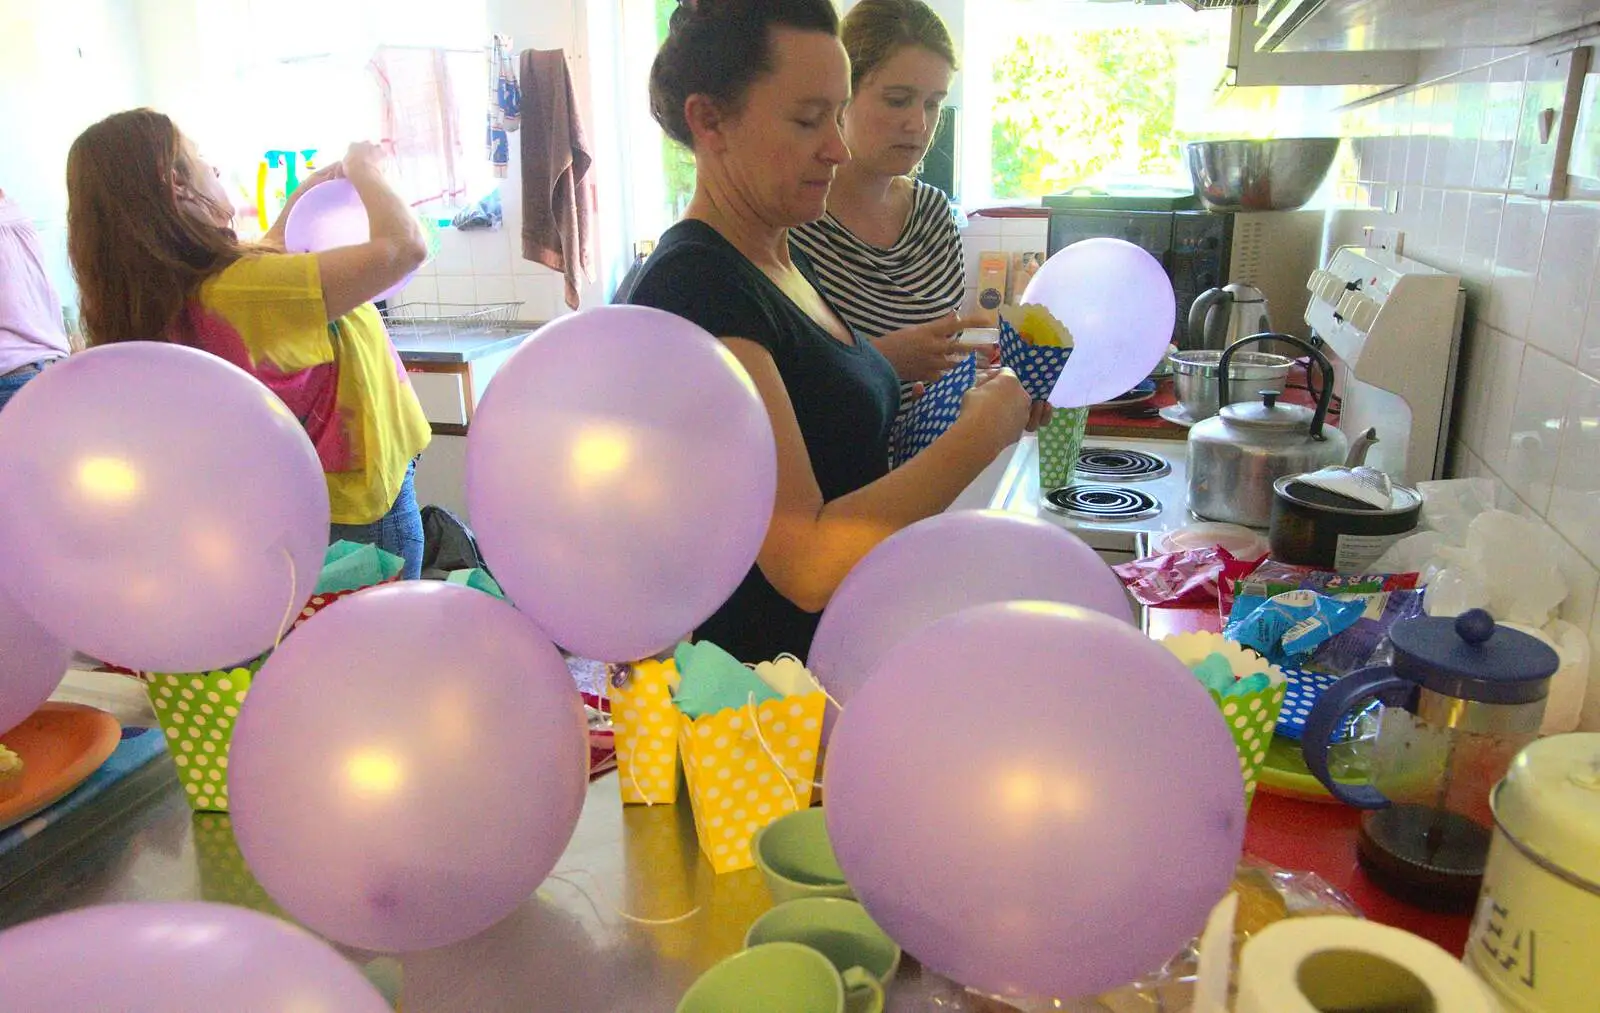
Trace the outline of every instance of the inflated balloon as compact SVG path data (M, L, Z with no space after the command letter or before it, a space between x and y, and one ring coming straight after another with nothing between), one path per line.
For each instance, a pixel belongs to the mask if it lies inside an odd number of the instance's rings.
M1072 333L1073 349L1048 401L1057 407L1070 408L1100 403L1136 387L1162 361L1173 335L1176 307L1173 285L1161 264L1142 248L1120 239L1103 237L1083 240L1054 253L1039 269L1025 289L1021 302L1043 304Z
M285 921L235 906L209 903L176 902L111 904L83 908L29 922L0 933L0 1003L8 1013L58 1013L93 1010L126 1013L284 1013L389 1013L388 1002L347 959L307 932Z
M0 420L0 582L19 606L59 641L102 660L141 670L180 672L220 668L252 658L273 645L286 616L311 596L328 543L329 501L322 466L301 425L284 404L259 381L214 355L178 345L138 340L95 348L51 367L16 394Z
M1131 610L1121 582L1087 544L1062 527L1036 518L996 511L952 511L920 521L884 540L850 571L824 610L807 659L808 666L839 704L846 705L892 646L926 624L974 605L1029 598L1079 605L1131 623ZM836 713L830 708L824 734L829 733Z
M261 885L292 916L333 940L375 951L411 951L454 943L483 931L524 902L553 868L575 829L587 785L588 749L581 699L564 661L546 636L513 607L473 588L436 581L409 581L362 591L334 603L297 629L264 664L242 706L229 752L231 822L242 854Z
M595 660L622 662L648 657L686 636L729 597L751 569L770 521L776 488L776 450L768 415L750 378L724 345L681 317L645 307L611 306L578 312L543 327L499 370L475 412L467 449L467 496L471 521L490 566L512 600L562 647Z
M61 683L71 658L71 651L25 614L5 592L0 591L0 651L0 736L22 722L43 704Z
M830 744L826 775L828 831L846 879L877 922L925 966L987 994L1067 998L1100 993L1156 970L1201 930L1210 910L1228 891L1241 850L1245 811L1238 756L1220 711L1182 662L1131 626L1085 609L1039 601L979 605L924 627L891 649L842 714Z
M326 180L308 189L291 207L285 222L284 241L286 249L292 253L312 253L365 243L370 239L370 225L366 210L354 185L344 177ZM375 297L374 301L390 299L401 291L411 279L413 272Z

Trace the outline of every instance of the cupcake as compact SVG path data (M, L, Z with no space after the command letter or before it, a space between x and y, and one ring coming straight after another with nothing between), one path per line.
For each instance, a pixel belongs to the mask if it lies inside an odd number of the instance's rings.
M24 762L18 754L0 744L0 802L8 801L21 792L24 769Z

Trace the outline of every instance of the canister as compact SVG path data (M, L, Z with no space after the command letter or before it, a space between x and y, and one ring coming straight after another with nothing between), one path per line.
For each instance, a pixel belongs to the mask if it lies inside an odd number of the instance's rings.
M1526 746L1492 794L1491 805L1496 823L1482 888L1467 945L1466 962L1491 985L1507 1008L1522 1013L1562 1013L1593 1008L1600 999L1600 733L1576 733L1548 737Z

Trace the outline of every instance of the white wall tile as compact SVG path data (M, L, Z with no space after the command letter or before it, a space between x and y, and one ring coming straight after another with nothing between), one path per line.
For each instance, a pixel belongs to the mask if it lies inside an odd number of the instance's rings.
M1503 468L1513 412L1518 389L1525 344L1521 340L1490 330L1493 337L1492 352L1493 358L1488 365L1482 412L1479 442L1474 449L1485 462L1498 473Z
M1001 220L1001 237L1008 239L1018 239L1035 245L1025 248L1044 250L1048 231L1048 219L1028 216L1027 218L1009 218Z
M1499 241L1497 245L1493 284L1494 294L1489 311L1489 321L1498 329L1519 338L1526 336L1550 203L1523 197L1510 197L1502 215Z
M1407 184L1420 185L1425 183L1430 140L1432 136L1432 117L1435 89L1428 87L1415 92L1413 97L1406 169L1404 180Z
M1560 457L1556 472L1549 516L1552 524L1592 562L1600 566L1600 380L1577 373L1573 378L1563 430Z
M396 301L401 303L408 302L431 303L437 301L437 286L436 279L432 276L414 276L401 293Z
M441 275L436 281L439 302L451 306L470 306L476 304L476 292L474 280L470 275L454 276Z
M1428 187L1421 190L1421 198L1415 215L1408 226L1405 244L1406 255L1423 261L1435 266L1439 266L1437 254L1444 195L1444 190Z
M963 238L998 237L1001 233L1001 227L1002 219L984 216L973 216L968 218L966 227L963 231Z
M517 300L513 279L510 274L499 274L495 275L481 274L475 277L475 292L478 305L487 305L513 302Z
M464 233L469 239L472 273L476 275L508 275L512 273L512 259L506 232L501 230L476 230Z
M1474 193L1470 199L1461 260L1461 273L1469 295L1469 309L1476 319L1488 321L1493 297L1492 286L1496 247L1506 198L1502 194Z
M1489 190L1504 190L1508 187L1514 145L1520 119L1527 59L1520 56L1491 65L1483 127L1474 177L1474 187Z
M1453 436L1477 455L1483 446L1483 437L1488 410L1488 397L1492 386L1494 371L1498 365L1498 347L1494 333L1486 324L1480 322L1466 331L1463 340L1461 368L1464 374L1460 397L1455 406L1453 417Z
M1000 237L1000 248L1008 253L1025 252L1044 252L1046 248L1046 241L1044 236L1027 234L1009 234Z
M1600 244L1600 204L1557 201L1551 205L1527 334L1529 343L1566 362L1575 363L1583 334Z
M1427 158L1422 182L1429 187L1441 187L1447 184L1447 167L1452 151L1453 131L1459 88L1455 83L1441 84L1435 88L1428 125Z
M1459 270L1463 257L1466 229L1468 224L1472 194L1464 190L1451 190L1444 193L1436 247L1440 268L1447 270Z
M1513 490L1542 517L1549 511L1552 483L1556 470L1574 371L1571 367L1536 348L1529 347L1524 355L1509 427L1504 467L1497 469Z
M469 277L473 272L473 268L469 235L452 228L441 229L439 250L434 260L435 271L439 276Z
M1475 175L1489 89L1489 71L1485 68L1463 76L1458 82L1445 160L1442 184L1448 187L1471 187Z

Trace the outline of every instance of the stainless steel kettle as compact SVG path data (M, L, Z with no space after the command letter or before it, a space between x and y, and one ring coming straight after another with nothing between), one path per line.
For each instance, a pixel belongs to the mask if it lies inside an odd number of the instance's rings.
M1235 283L1219 288L1212 288L1200 294L1191 305L1188 321L1188 350L1221 350L1246 337L1273 331L1267 299L1261 290L1247 284Z
M1226 348L1219 363L1219 393L1224 406L1218 415L1198 422L1190 430L1187 443L1189 509L1204 519L1264 528L1270 526L1274 496L1273 483L1282 476L1312 471L1345 461L1348 442L1343 432L1323 424L1333 397L1334 370L1325 355L1295 336L1267 333L1250 336ZM1278 392L1261 391L1262 402L1229 403L1228 370L1232 354L1250 344L1270 340L1287 342L1310 356L1323 375L1316 410L1277 403Z

